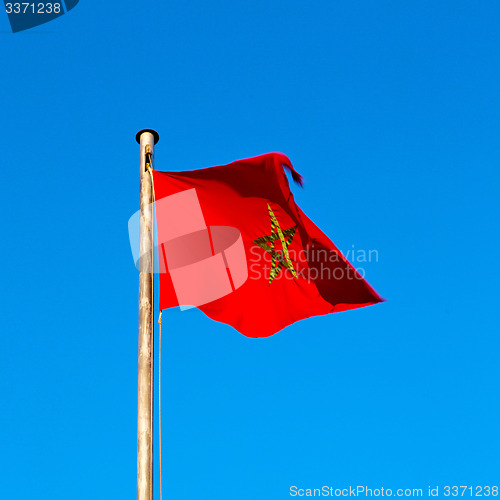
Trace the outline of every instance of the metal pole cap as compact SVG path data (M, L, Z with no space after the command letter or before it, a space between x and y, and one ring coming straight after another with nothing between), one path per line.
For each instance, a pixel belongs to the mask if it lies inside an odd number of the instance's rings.
M147 132L152 134L154 138L154 144L156 145L159 140L159 133L152 129L141 129L136 135L136 140L140 145L140 138L142 134Z

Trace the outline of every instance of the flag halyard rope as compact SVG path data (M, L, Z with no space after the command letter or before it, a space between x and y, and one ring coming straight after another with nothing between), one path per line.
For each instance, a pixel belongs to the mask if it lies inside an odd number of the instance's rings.
M159 326L158 359L158 400L159 420L158 424L159 434L159 465L160 487L160 500L162 500L162 464L161 433L161 350L162 336L161 332L162 318L162 311L160 310L158 321ZM151 165L151 151L149 145L146 146L146 156L145 169L150 173L153 198L153 205L156 200L155 194L153 172ZM153 228L152 262L154 266L154 231L155 223L154 204L153 207L153 222L152 220ZM152 284L154 293L154 267L153 268L153 277ZM151 384L152 390L153 392L153 384Z
M159 464L160 486L160 500L162 500L162 466L161 455L162 457L161 444L162 441L161 436L161 347L162 337L161 333L162 317L162 312L161 310L158 318L159 330L159 351L158 374L158 395L159 417Z

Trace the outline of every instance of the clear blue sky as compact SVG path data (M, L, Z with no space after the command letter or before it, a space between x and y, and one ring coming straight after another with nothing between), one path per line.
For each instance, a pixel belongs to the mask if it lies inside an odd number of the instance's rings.
M275 1L102 2L83 0L68 14L33 30L12 34L6 14L0 16L2 199L5 212L2 221L0 474L4 499L117 499L136 498L137 276L128 243L127 220L139 207L138 129L149 127L160 131L155 167L161 170L193 170L271 151L285 152L306 180L305 189L294 188L298 204L343 249L377 249L379 259L364 266L369 283L389 301L373 307L302 321L267 339L251 340L195 311L164 313L163 366L163 479L165 499L277 500L289 498L289 486L306 487L364 485L384 488L498 484L500 480L498 276L498 200L500 149L500 4L496 1Z

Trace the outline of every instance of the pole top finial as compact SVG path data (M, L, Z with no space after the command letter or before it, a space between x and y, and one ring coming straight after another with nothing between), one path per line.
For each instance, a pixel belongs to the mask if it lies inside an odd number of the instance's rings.
M155 146L156 144L159 140L159 133L152 129L141 129L136 135L136 140L140 145L140 138L142 134L147 132L152 134L154 138L154 142Z

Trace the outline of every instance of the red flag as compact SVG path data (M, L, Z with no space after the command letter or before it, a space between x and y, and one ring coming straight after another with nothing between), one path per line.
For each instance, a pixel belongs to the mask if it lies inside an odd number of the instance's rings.
M383 301L326 236L297 206L290 190L284 167L291 173L294 180L301 184L303 179L293 168L288 157L279 153L272 153L220 166L185 172L153 172L160 262L160 310L176 306L196 306L212 319L229 324L248 337L270 336L293 322L312 316L347 310L377 303Z

